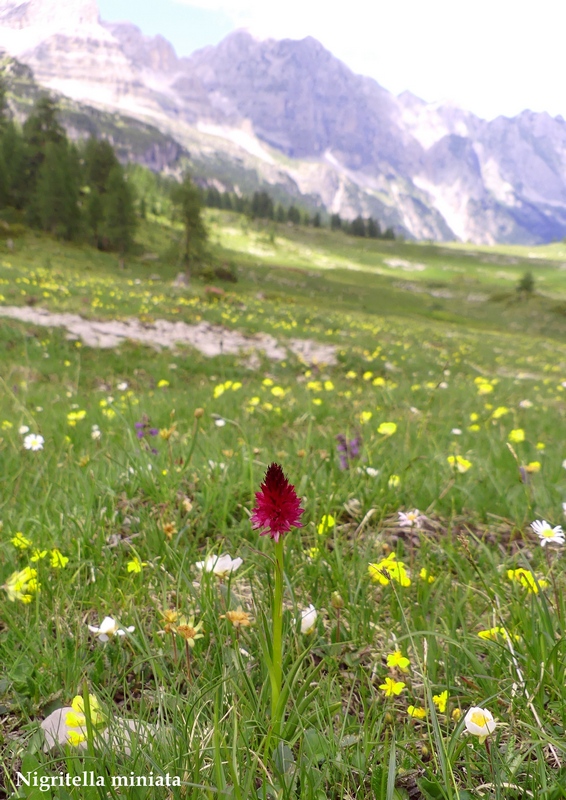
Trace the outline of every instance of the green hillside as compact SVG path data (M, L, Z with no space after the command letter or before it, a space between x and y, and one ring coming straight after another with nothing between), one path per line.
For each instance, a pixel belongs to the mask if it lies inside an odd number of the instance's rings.
M9 797L154 797L155 788L111 783L115 776L176 776L170 798L396 798L561 798L564 784L566 690L563 679L566 603L560 524L566 499L566 452L561 435L566 415L566 290L559 245L538 249L453 247L362 239L322 229L254 222L236 213L208 210L208 270L177 287L179 226L148 212L120 269L120 256L25 229L0 228L0 764L0 782ZM194 346L141 345L132 340L108 349L93 348L61 327L45 327L45 313L71 312L95 323L138 318L150 339L162 320L220 326L201 333L212 343L234 331L249 336L240 352L209 357ZM302 526L285 532L278 544L252 527L250 517L268 465L280 463L303 507ZM64 707L63 745L45 754L38 724ZM104 780L99 788L56 783L90 770ZM308 358L306 341L334 347L325 364ZM244 561L237 569L213 570L214 558L225 552ZM51 781L50 795L17 780L17 772ZM38 316L25 323L4 315L16 306ZM260 334L275 340L271 358L258 347ZM531 292L516 290L527 271L535 280Z

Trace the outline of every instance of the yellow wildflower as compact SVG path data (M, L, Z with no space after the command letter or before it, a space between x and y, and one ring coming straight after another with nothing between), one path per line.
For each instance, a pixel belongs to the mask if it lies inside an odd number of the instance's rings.
M326 533L335 526L335 519L331 514L326 514L322 516L321 521L317 527L317 532L320 536Z
M529 473L536 473L540 472L541 468L541 462L537 461L533 461L528 463L526 467L526 471Z
M143 567L147 566L148 562L142 562L136 555L133 559L127 562L127 571L134 573L141 573Z
M219 617L222 619L226 619L233 624L235 628L243 627L247 627L251 625L250 613L243 611L240 605L236 610L228 611Z
M368 565L368 571L372 580L385 586L394 580L404 587L410 586L411 582L403 562L397 561L395 552L392 552L384 559L379 562Z
M542 578L536 579L532 572L523 568L519 568L515 570L507 570L507 579L518 582L531 593L538 594L539 588L543 589L548 587L548 581Z
M434 576L431 575L425 567L421 568L421 569L419 573L419 577L424 581L429 583L429 584L434 582L436 580Z
M176 630L177 634L183 638L190 648L194 648L196 639L203 638L203 634L199 632L203 624L201 620L195 627L194 617L190 617L188 621L183 619L177 627Z
M433 695L433 701L440 713L445 713L448 697L448 691L446 690L438 695Z
M509 434L508 439L511 443L520 443L525 441L525 433L523 429L519 428L520 429L515 429L511 430Z
M406 657L402 655L401 651L397 650L387 655L387 666L391 669L397 668L403 672L409 672L408 668L410 664L410 660Z
M416 719L424 719L426 716L426 710L421 707L417 707L410 705L407 709L407 713L412 717Z
M23 550L27 549L32 546L32 541L25 537L22 532L18 531L12 539L10 540L13 546L19 549Z
M478 632L478 637L479 637L485 640L496 641L499 637L503 637L505 639L511 638L517 641L521 638L515 634L509 634L507 630L504 627L496 626L489 629L483 630Z
M384 422L379 425L377 431L378 433L385 436L389 436L393 435L396 431L397 427L396 423L392 422Z
M403 681L396 681L388 676L383 683L379 687L384 693L386 697L390 697L400 695L404 689L406 685Z
M26 604L31 603L33 594L39 591L40 585L37 579L37 570L28 566L22 570L14 573L10 576L2 587L7 592L8 598L12 602L17 599Z
M71 727L80 727L86 724L86 720L84 698L78 694L74 698L71 704L73 711L67 712L65 719L66 724ZM95 695L89 694L89 704L90 718L93 725L97 726L104 723L105 719L97 699Z
M456 468L458 472L463 473L467 472L472 466L473 463L459 455L457 456L448 456L447 459L448 462L451 466Z

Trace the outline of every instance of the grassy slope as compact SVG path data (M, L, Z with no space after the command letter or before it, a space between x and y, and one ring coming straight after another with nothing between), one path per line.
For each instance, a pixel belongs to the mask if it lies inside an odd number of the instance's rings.
M482 261L462 251L427 246L365 242L323 232L245 225L238 217L210 212L217 258L237 262L240 279L217 304L206 301L201 282L179 291L169 285L178 268L166 257L176 230L148 222L140 233L141 251L119 272L116 257L29 233L0 255L2 303L33 302L103 318L135 314L145 319L211 320L234 328L267 331L278 337L309 337L338 344L339 365L308 368L294 358L248 370L245 357L207 359L189 350L158 352L129 343L116 352L89 350L53 331L0 319L0 518L3 522L0 583L27 564L34 564L42 587L29 605L0 598L0 707L4 784L22 764L38 759L46 771L90 768L74 757L46 765L33 734L38 720L79 692L85 678L110 716L138 716L175 732L154 745L153 756L103 754L95 769L121 774L166 770L193 784L171 796L202 798L228 784L227 796L253 797L258 786L287 786L287 798L385 797L388 782L404 799L422 777L421 796L457 798L456 791L493 783L492 797L515 797L511 784L537 792L562 785L548 743L565 759L563 658L564 578L557 553L549 592L533 595L507 579L507 570L521 566L548 577L549 563L527 525L538 516L558 524L566 491L563 440L566 368L563 316L551 310L562 292L561 273L550 261L528 259L512 265ZM300 795L262 750L270 703L262 648L261 613L270 613L270 565L271 542L251 531L247 512L269 461L279 459L304 500L304 528L286 536L285 675L310 646L291 697L285 735L299 767ZM205 635L192 652L193 683L187 682L184 662L175 660L171 637L159 635L164 607L203 619ZM491 295L512 284L528 265L544 285L556 285L556 297L537 297L526 303L465 300L470 291ZM464 736L451 712L485 704L499 721L491 754ZM200 578L193 564L213 548L245 559L230 588ZM369 582L368 567L394 548L413 576L410 588ZM245 670L223 614L227 605L249 609L258 623L240 634L253 662ZM521 692L515 691L517 663L503 640L489 643L476 634L498 624L521 638L513 643L540 726ZM127 641L98 645L86 630L109 613L137 630ZM19 530L41 550L58 547L71 561L61 570L10 543ZM396 526L396 512L418 507L431 519L429 533L412 537ZM336 436L361 434L361 454L345 472L338 468ZM291 622L311 602L320 610L316 632L305 638ZM399 647L412 660L408 676L388 670L384 656ZM20 424L45 436L45 448L37 454L23 450ZM521 465L537 464L525 485L507 444L512 429L526 432L512 447ZM144 417L171 436L136 439L134 423ZM380 687L388 674L407 683L400 697L386 699ZM339 646L331 595L335 590L344 598ZM385 257L426 265L421 272L387 267ZM427 707L429 720L416 724L406 713L409 704ZM448 691L448 706L434 717L431 696ZM472 464L464 474L450 468L448 455L461 456ZM337 525L323 536L316 533L323 514L333 514ZM395 422L397 430L390 438L377 432L381 422ZM134 555L146 563L141 574L127 572ZM434 297L439 281L448 285L453 298ZM197 406L206 410L197 436L193 414ZM435 576L433 584L418 578L422 567ZM90 437L93 424L103 432L100 441ZM300 702L313 681L318 692ZM215 414L229 421L218 428Z

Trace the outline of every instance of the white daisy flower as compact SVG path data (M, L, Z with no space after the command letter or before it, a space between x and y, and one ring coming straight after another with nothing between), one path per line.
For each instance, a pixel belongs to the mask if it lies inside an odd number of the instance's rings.
M220 417L215 419L215 425L218 427L224 427L226 424L226 420Z
M526 409L530 408L534 405L533 404L530 400L526 399L523 400L519 402L519 407L522 408Z
M118 624L112 617L105 617L99 627L88 625L89 630L96 635L101 642L106 642L111 638L116 635L121 637L134 631L136 627L132 626L123 629L119 628Z
M462 430L458 428L454 428L451 430L451 434L456 435L460 435L462 434Z
M241 558L234 559L228 554L223 554L219 556L215 555L208 556L205 561L200 562L196 562L195 567L201 571L208 572L212 572L218 577L223 578L235 571L242 565L243 561Z
M28 433L30 429L29 428L29 427L25 425L21 425L18 430L19 434L23 435Z
M548 543L561 544L561 545L565 543L565 535L561 526L551 527L549 523L544 520L536 520L530 526L533 531L541 540L540 544L543 548Z
M426 520L426 517L420 513L419 509L415 509L406 513L399 511L398 514L399 519L398 523L400 527L415 527L419 529L422 527L422 523Z
M128 388L129 385L125 380L117 385L117 389L120 391L126 391Z
M25 449L34 451L38 451L43 449L44 439L41 435L37 434L29 434L25 436L23 444Z

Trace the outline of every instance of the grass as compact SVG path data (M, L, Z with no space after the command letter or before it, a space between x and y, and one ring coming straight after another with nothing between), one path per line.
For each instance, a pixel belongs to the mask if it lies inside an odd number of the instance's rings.
M464 798L562 797L565 782L564 575L560 546L541 547L529 524L538 518L560 525L566 492L562 431L565 413L566 350L560 305L565 283L549 255L502 265L504 253L401 243L366 242L324 232L244 225L234 216L211 212L217 258L236 263L239 279L220 301L209 302L197 281L187 291L170 287L177 268L167 255L175 231L150 221L140 230L141 251L119 272L116 258L28 233L0 258L0 291L5 305L29 302L92 316L203 320L286 338L309 338L337 345L337 365L306 365L294 357L248 369L246 356L207 359L192 350L156 351L129 343L116 351L93 350L66 339L63 332L0 319L0 539L0 585L26 566L38 571L28 603L0 596L0 746L3 784L8 797L50 796L36 787L15 786L17 773L51 776L94 772L106 785L50 788L51 798L154 797L152 787L112 785L112 776L178 776L166 795L175 798ZM285 715L280 740L270 731L271 699L269 673L274 543L251 529L249 516L266 469L273 460L280 463L302 499L304 526L284 535L283 664ZM109 721L129 719L152 726L139 731L129 749L104 742L89 723L87 750L70 746L45 754L37 724L51 712L90 692ZM187 665L183 638L167 631L166 609L203 624ZM464 732L464 716L473 705L489 709L498 725L485 743ZM243 559L241 568L221 580L194 567L208 555L224 552ZM405 566L411 585L373 580L368 568L394 553ZM529 265L544 290L527 302L515 302L513 282ZM107 615L135 631L102 644L91 631ZM360 453L341 470L336 436L361 439ZM422 529L399 526L399 513L418 508L426 518ZM223 615L241 606L254 623L237 630ZM26 451L21 425L44 437L43 450ZM301 612L311 604L318 610L313 632L301 634ZM409 659L408 672L387 665L387 656L398 651ZM426 266L410 273L384 264L387 258ZM442 273L453 297L434 297L435 286ZM516 569L531 571L533 592L513 577ZM405 685L390 698L382 688L388 677ZM64 567L51 564L55 547L69 560ZM468 301L471 283L489 299ZM377 433L383 422L396 423L392 435ZM409 707L425 709L423 720L408 714ZM492 299L510 286L506 302ZM477 634L500 627L490 640ZM462 473L448 462L461 456Z

